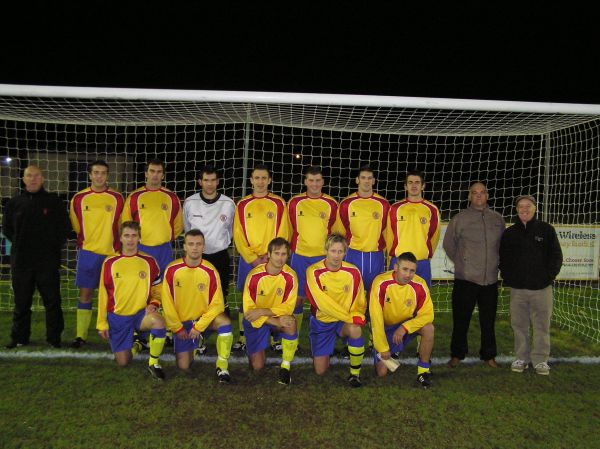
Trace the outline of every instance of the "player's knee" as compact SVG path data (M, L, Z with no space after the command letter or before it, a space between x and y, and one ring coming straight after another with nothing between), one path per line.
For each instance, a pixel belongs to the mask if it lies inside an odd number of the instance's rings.
M353 339L361 338L362 334L362 329L359 325L352 324L348 326L348 336Z
M375 366L376 375L379 377L384 377L388 374L388 370L386 366L381 362L377 362Z
M421 333L422 337L426 337L433 338L434 334L434 326L432 323L428 323L421 329Z
M224 313L220 313L222 314L217 315L214 320L214 327L217 329L222 326L231 325L231 321L229 317Z

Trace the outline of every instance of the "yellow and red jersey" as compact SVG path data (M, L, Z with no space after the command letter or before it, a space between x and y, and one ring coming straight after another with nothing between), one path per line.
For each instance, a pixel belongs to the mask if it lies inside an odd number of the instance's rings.
M387 221L388 213L390 207L388 202L380 195L373 193L372 196L365 198L359 196L357 192L341 201L338 210L339 226L343 227L350 248L362 252L369 252L380 251L385 248L385 242L384 233Z
M386 244L389 257L398 256L404 252L412 252L419 261L432 258L438 243L440 235L440 216L438 208L431 202L424 200L413 202L406 199L392 205L389 213L386 234Z
M331 234L337 217L338 204L331 196L324 194L317 198L311 198L306 193L302 193L291 198L287 208L289 220L291 236L291 247L293 252L305 257L314 257L324 255L325 251L324 247L327 236Z

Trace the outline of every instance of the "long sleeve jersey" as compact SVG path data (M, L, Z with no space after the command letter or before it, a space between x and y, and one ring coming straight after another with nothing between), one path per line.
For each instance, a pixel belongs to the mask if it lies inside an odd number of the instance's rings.
M440 235L440 216L438 208L427 200L412 202L405 199L392 205L389 213L386 232L386 244L389 257L396 257L405 252L412 252L418 260L424 260L432 258L438 243Z
M111 312L123 316L134 315L151 303L160 306L158 287L160 270L157 263L153 257L142 253L138 253L132 256L117 255L107 257L103 263L102 268L98 294L98 307L97 330L108 330L107 312Z
M235 203L227 196L220 194L213 200L209 200L203 197L201 193L197 193L185 199L183 207L183 220L185 232L195 228L203 232L205 239L204 254L213 254L228 248L232 240L233 224L235 209Z
M341 201L338 211L339 222L339 226L343 227L350 248L358 251L367 252L382 251L385 247L384 232L390 207L388 202L381 196L375 193L371 196L366 198L359 197L358 193L354 193Z
M255 309L262 308L270 309L276 317L287 315L292 315L295 307L298 293L298 282L296 274L289 266L285 265L280 273L276 275L270 275L266 270L266 264L260 264L253 268L248 275L245 283L243 295L243 308L245 312ZM253 327L259 328L264 324L268 317L263 316L251 323Z
M371 288L369 302L369 312L375 349L379 352L389 351L389 347L383 327L401 323L408 333L413 333L434 320L434 310L428 287L423 279L415 275L412 281L405 285L401 285L395 280L393 271L388 271L377 276L374 280Z
M279 196L270 193L264 197L247 196L238 202L235 213L233 229L233 236L236 249L247 263L251 263L259 257L267 253L267 247L271 240L277 237L288 239L288 224L285 201Z
M99 192L94 191L89 187L75 194L70 203L70 218L73 229L77 235L77 244L79 248L101 255L114 255L120 250L119 231L119 224L124 205L124 200L121 194L109 188Z
M181 206L178 197L171 191L163 187L155 190L151 190L144 186L134 191L127 197L122 215L122 222L133 220L140 223L141 231L141 244L148 246L157 246L173 240L180 235L183 229L183 224Z
M324 260L312 265L307 269L306 278L307 282L306 293L311 305L311 314L320 321L326 323L341 321L348 323L363 324L365 319L366 303L365 291L360 273L357 267L347 262L342 262L341 268L336 271L328 270Z
M224 300L218 273L213 265L206 260L202 260L199 266L194 267L188 266L183 258L174 261L167 266L163 279L161 297L164 314L168 328L175 333L183 329L182 321L195 320L194 328L202 333L218 315L224 312Z
M292 251L302 256L309 257L314 257L324 255L325 251L324 247L327 236L332 233L332 229L336 221L338 208L337 202L330 195L323 194L318 198L311 198L306 193L302 193L291 198L288 204L288 212L291 236L291 245Z

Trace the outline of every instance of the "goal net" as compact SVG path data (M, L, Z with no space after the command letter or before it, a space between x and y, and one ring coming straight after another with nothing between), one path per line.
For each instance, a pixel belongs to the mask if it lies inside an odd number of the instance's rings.
M303 190L303 169L310 165L322 166L326 179L325 192L340 200L355 190L356 169L368 162L377 173L376 190L392 203L405 197L403 183L405 171L416 168L426 172L425 198L439 206L444 226L454 214L467 206L467 189L472 180L487 181L491 207L512 222L515 197L523 193L535 195L539 203L539 217L556 225L566 261L556 284L554 321L595 341L600 341L600 303L598 291L599 220L600 106L417 98L271 93L82 88L0 85L0 191L3 205L19 190L23 168L33 162L45 171L47 189L59 193L66 202L89 183L86 171L87 162L103 158L110 164L110 185L125 195L144 182L144 163L155 156L166 161L166 186L176 192L182 201L196 191L196 173L204 164L211 164L222 172L222 192L236 200L249 193L248 171L254 164L265 163L273 169L272 190L287 199ZM433 295L437 312L449 312L453 267L442 251L441 240L432 263L434 280ZM63 254L63 299L65 308L75 308L78 294L74 286L75 240L70 240ZM1 238L0 310L12 309L9 266L10 241ZM500 313L508 312L507 289L501 290ZM239 292L229 298L233 305L240 302Z

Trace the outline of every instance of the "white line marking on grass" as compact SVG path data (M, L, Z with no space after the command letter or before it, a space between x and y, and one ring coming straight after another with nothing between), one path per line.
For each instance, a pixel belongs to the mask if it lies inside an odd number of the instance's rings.
M67 359L90 360L113 360L113 353L100 351L88 352L79 352L67 350L53 350L49 349L37 351L17 350L0 350L0 359ZM549 363L577 363L591 365L600 364L600 356L577 356L573 357L562 357L550 358ZM247 359L245 355L231 354L230 363L235 364L247 364ZM196 363L216 363L216 356L203 355L195 358ZM331 365L348 365L350 360L332 356L330 361ZM312 364L312 357L295 357L293 364ZM497 362L503 364L510 364L515 357L502 355L495 358ZM483 363L478 358L469 357L461 361L461 364L472 365ZM418 359L409 357L399 359L402 365L416 365ZM436 358L432 360L432 366L441 366L447 364L448 358ZM173 353L167 353L160 356L161 361L176 361ZM267 357L267 364L280 364L281 357ZM134 360L147 360L147 353L135 355ZM371 363L373 357L370 355L365 358L365 363Z

